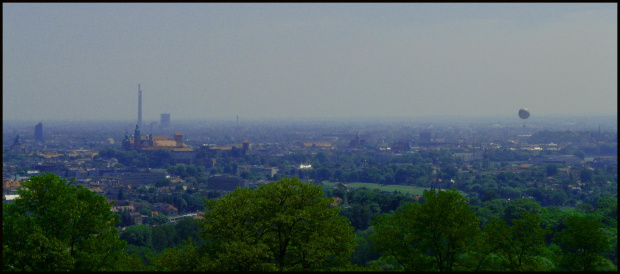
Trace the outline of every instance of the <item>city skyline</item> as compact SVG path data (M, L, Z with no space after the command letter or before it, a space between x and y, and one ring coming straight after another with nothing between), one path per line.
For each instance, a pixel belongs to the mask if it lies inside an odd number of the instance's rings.
M138 120L136 85L143 91L142 114L144 121L158 121L162 113L171 113L175 120L233 118L238 115L243 119L278 118L325 118L458 116L466 117L515 115L521 107L529 108L534 119L537 115L617 115L617 4L229 4L41 4L3 3L3 120Z

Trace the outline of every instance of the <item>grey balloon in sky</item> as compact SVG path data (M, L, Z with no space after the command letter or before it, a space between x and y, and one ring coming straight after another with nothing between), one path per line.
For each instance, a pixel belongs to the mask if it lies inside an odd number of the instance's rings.
M161 113L170 113L173 120L247 119L354 118L410 117L423 120L431 116L514 118L513 110L526 106L536 110L537 119L549 115L616 115L618 108L618 23L617 3L255 3L3 3L3 56L2 107L3 121L29 121L35 123L57 120L117 120L138 122L138 83L142 91L142 123L159 122Z
M529 110L526 108L521 108L518 113L518 114L521 119L525 119L529 118L530 114Z

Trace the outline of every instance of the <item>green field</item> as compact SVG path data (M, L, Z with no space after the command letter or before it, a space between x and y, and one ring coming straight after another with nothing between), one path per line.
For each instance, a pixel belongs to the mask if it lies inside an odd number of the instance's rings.
M430 188L425 188L412 186L402 185L382 185L374 183L350 183L346 185L353 189L358 188L362 188L364 187L370 189L379 189L382 191L389 191L387 192L399 191L402 193L414 195L422 195L424 191Z
M152 171L151 172L166 173L167 173L167 169L159 168L154 168L150 170Z
M365 183L357 182L355 183L347 183L346 185L351 189L362 188L364 187L370 189L378 189L382 191L389 191L387 192L399 191L402 193L414 195L422 195L424 191L431 188L426 188L413 186L401 185L382 185L375 183ZM323 184L328 187L332 187L337 185L339 183L333 182L323 181ZM466 196L466 194L461 191L462 196Z

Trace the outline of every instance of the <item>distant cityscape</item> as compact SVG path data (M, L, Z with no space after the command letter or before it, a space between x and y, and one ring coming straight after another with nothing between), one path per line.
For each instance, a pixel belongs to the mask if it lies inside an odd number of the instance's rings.
M316 170L310 161L292 161L290 156L323 154L333 157L343 154L367 158L375 165L388 164L405 155L440 150L449 152L454 161L453 166L466 173L498 173L507 171L522 172L547 164L557 164L566 176L578 168L594 168L617 167L617 131L608 124L564 123L565 124L532 122L523 127L520 121L505 123L422 123L417 126L413 123L372 123L339 121L325 122L276 122L228 123L220 121L211 124L180 121L176 123L170 119L171 114L161 114L160 123L151 123L147 128L148 135L136 124L131 135L126 123L108 122L98 129L91 123L89 129L68 125L49 127L40 122L29 130L22 125L3 128L3 199L10 200L20 182L43 172L50 172L65 177L75 177L79 182L112 200L118 198L119 189L125 189L126 198L138 197L137 188L153 186L158 180L169 179L172 185L157 189L160 193L179 185L197 191L230 191L237 187L246 187L287 176L297 176L305 171ZM107 157L100 152L109 150L154 155L159 151L165 155L163 162L155 164L143 163L132 165L115 157ZM184 179L167 171L166 167L179 164L201 167L201 175ZM497 150L527 155L519 161L502 161L488 156ZM341 181L333 177L337 170L362 172L366 167L341 165L337 168L326 166L332 176L324 180ZM210 186L190 183L201 177L209 177ZM558 139L539 137L551 131ZM434 164L434 169L441 170L440 165ZM571 189L578 190L580 186L576 185ZM554 186L546 182L545 187Z
M510 272L618 271L618 166L617 3L385 3L297 3L122 3L3 3L3 127L2 131L3 271L131 272L135 271L210 272L222 271L299 272L457 271Z
M322 187L328 197L334 197L333 206L342 207L341 214L347 218L357 232L369 229L371 219L382 211L380 207L372 211L369 205L360 204L355 194L373 189L402 201L418 201L425 190L457 189L473 204L498 200L509 202L520 199L533 200L545 207L582 208L586 205L595 206L601 198L617 194L617 117L538 117L526 109L516 110L513 119L501 117L448 119L444 118L345 119L292 121L282 120L245 120L236 116L234 120L176 121L170 113L162 113L158 122L145 123L142 119L142 90L139 90L137 123L104 121L80 122L7 122L3 127L3 202L12 203L18 196L17 189L33 176L52 173L64 178L74 178L76 183L105 198L122 220L116 226L122 239L135 225L147 225L153 228L187 219L201 220L204 213L203 198L216 199L239 188L257 189L261 185L287 178L295 177ZM152 247L157 253L172 245L158 240ZM370 263L356 257L350 258L361 266Z
M205 212L203 198L217 199L240 188L256 189L260 186L286 178L296 178L321 187L327 197L333 198L332 207L341 207L340 215L345 217L357 233L367 233L375 216L398 209L402 203L419 201L428 190L456 190L465 195L483 224L490 222L485 213L493 202L532 201L546 208L582 211L599 206L604 197L617 197L617 136L616 117L531 117L527 120L498 118L449 120L439 118L423 121L404 118L376 120L355 119L290 121L246 121L238 118L225 121L175 121L170 113L162 113L159 121L140 127L140 122L42 122L36 123L8 122L3 127L3 202L10 204L18 198L17 189L31 177L52 173L64 178L74 178L76 183L105 198L120 219L116 226L120 238L129 241L128 254L139 254L144 261L151 257L134 250L147 248L157 255L177 244L159 235L172 228L177 238L196 237ZM370 247L367 243L357 248L349 260L360 267L369 267L380 253L362 253ZM143 246L131 238L139 227L147 227L153 239ZM390 204L364 203L361 197L370 193L394 200ZM615 247L604 256L614 264ZM188 219L194 232L186 233Z

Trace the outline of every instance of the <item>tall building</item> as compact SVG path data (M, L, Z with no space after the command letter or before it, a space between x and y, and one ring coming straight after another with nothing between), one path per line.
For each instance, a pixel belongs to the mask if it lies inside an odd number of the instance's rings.
M168 113L162 113L161 116L160 123L160 127L163 128L168 128L170 124L170 114Z
M140 83L139 86L139 94L138 111L138 125L141 126L142 126L142 106L141 102L142 94L140 87Z
M142 141L141 136L140 130L138 125L136 125L136 128L134 132L134 146L136 150L140 150Z
M365 144L365 140L361 140L359 132L358 132L353 140L350 141L349 147L352 148L360 148Z
M181 133L180 132L176 132L178 133L174 134L174 140L176 144L177 147L182 147L183 145L183 140L182 142L183 138L181 137L183 137Z
M25 153L27 152L24 146L21 142L19 134L18 134L15 139L13 144L10 148L11 151L17 153Z
M249 148L249 142L248 140L244 140L242 148L243 150L243 154L246 155L248 154Z
M42 123L38 123L35 127L35 140L41 142L43 142L42 125Z
M132 149L131 148L131 139L127 131L122 141L122 145L123 149L128 150Z
M429 143L431 142L431 133L429 132L421 132L420 134L419 132L420 142Z
M192 164L194 159L196 158L196 152L188 145L183 142L183 136L179 131L174 135L174 139L172 140L166 135L159 135L153 136L151 133L143 137L137 124L133 136L130 136L127 130L123 139L122 144L124 150L133 150L141 152L145 152L159 150L166 150L170 151L170 160L180 163Z
M484 168L488 168L490 167L489 158L489 154L486 148L484 148L483 151L483 158L482 167Z

